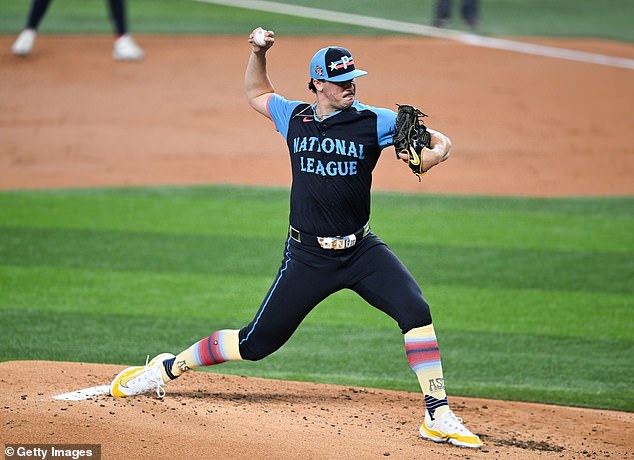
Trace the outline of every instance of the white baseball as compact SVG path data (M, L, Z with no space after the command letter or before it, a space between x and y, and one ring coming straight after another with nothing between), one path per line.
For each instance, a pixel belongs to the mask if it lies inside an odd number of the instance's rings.
M265 32L263 29L259 29L254 33L253 42L258 46L262 47L266 46L265 35L264 36Z

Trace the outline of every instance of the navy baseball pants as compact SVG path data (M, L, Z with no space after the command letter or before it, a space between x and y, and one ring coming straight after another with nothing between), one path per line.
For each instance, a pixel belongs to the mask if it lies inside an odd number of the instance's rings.
M358 294L371 305L387 314L397 322L402 332L427 325L432 323L430 310L417 283L409 271L377 235L370 233L353 247L342 250L327 250L302 244L288 237L281 266L273 283L251 323L239 331L240 353L244 360L259 360L276 351L289 339L303 320L316 305L330 295L342 289L350 289Z

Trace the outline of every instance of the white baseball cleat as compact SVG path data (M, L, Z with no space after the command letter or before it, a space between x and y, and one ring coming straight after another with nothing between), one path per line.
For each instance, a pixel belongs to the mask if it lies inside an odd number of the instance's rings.
M33 48L37 34L37 32L33 29L24 29L18 36L12 46L12 53L17 56L28 56L31 52Z
M478 436L469 431L463 424L462 419L458 418L451 410L433 421L426 410L425 418L420 428L419 432L421 437L439 443L446 442L461 447L478 448L483 446L483 443Z
M110 386L110 394L115 397L124 397L138 395L154 390L159 398L163 398L165 394L163 387L166 383L163 378L161 370L164 361L175 357L169 353L163 353L156 356L144 366L139 366L129 367L120 372L114 379Z
M123 61L137 61L143 59L144 53L142 49L138 45L131 35L125 34L115 40L113 47L113 59Z

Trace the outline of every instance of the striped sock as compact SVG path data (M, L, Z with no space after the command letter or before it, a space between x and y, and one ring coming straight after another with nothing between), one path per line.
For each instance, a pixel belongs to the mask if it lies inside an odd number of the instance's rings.
M413 329L407 332L404 337L407 356L410 367L416 375L425 398L426 408L433 421L436 415L441 415L449 409L446 395L444 387L444 380L439 349L434 329L432 323L430 325Z
M424 396L426 407L430 415L430 417L433 421L435 418L437 408L440 409L438 415L442 415L448 408L448 404L447 397L441 399L437 399L428 395Z
M168 378L174 379L187 370L204 366L210 366L232 360L242 360L239 351L239 343L238 330L220 330L215 332L210 336L197 342L190 347L179 354L174 358L165 362L165 373Z

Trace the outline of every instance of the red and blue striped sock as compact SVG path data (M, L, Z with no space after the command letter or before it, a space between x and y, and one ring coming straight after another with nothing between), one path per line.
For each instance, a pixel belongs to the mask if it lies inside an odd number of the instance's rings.
M444 386L444 380L439 349L433 325L430 325L413 329L407 332L404 337L407 356L410 367L414 372L418 379L423 393L425 397L426 408L431 418L434 419L436 415L440 415L448 410L448 404Z
M209 366L218 364L232 360L240 360L238 330L218 330L211 335L197 342L176 356L170 364L166 362L165 369L167 375L170 379L174 379L189 369L205 366Z

